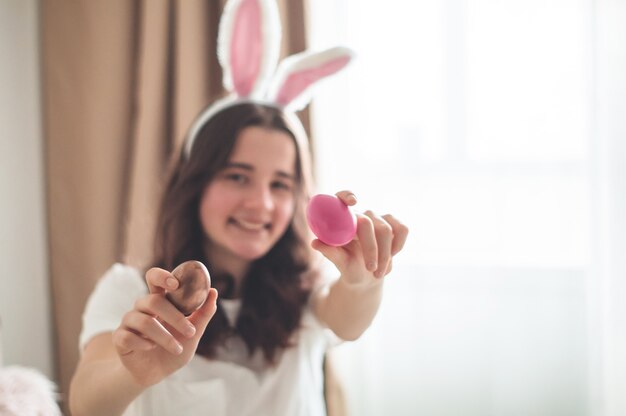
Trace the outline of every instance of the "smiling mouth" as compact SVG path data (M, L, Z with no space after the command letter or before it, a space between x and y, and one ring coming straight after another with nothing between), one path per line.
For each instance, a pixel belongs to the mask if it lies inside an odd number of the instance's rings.
M231 219L231 222L238 226L238 227L243 229L247 231L258 232L264 230L269 230L271 224L260 222L252 222L241 220Z

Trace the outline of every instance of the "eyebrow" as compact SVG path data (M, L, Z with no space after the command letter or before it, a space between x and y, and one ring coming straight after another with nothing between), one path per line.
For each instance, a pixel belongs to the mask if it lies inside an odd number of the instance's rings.
M237 162L230 162L225 166L225 170L226 169L232 168L245 170L251 172L255 170L253 166L249 164L245 163ZM286 172L281 170L277 170L276 173L277 176L294 181L295 181L295 179L294 175L292 175Z

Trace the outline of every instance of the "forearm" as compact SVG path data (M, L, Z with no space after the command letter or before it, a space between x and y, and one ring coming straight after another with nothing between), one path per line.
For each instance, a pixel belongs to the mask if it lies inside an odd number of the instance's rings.
M315 307L318 315L336 335L345 340L354 340L360 337L372 322L379 308L382 297L383 285L383 279L379 279L376 283L365 287L348 285L341 278L331 284L326 293L322 294Z
M106 415L121 415L128 406L145 388L136 383L117 357L104 359L81 364L71 383L70 390L70 406L73 416L87 415L91 416Z

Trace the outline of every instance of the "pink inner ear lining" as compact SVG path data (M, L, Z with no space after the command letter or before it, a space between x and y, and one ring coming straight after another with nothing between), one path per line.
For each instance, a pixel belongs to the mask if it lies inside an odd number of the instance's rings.
M258 0L243 0L238 8L234 21L233 32L230 47L230 63L234 89L238 96L243 97L249 96L259 75L261 65L262 57L263 42L261 30L261 8Z
M318 66L297 71L288 76L279 90L276 96L276 102L281 105L287 105L302 93L308 87L321 79L337 72L347 65L350 60L350 56L341 56Z

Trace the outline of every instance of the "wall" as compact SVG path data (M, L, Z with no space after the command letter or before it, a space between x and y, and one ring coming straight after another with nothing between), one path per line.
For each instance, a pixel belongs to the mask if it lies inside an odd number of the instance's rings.
M4 365L16 364L37 368L49 377L53 376L51 312L49 294L46 235L43 146L41 123L41 105L39 71L39 40L38 15L39 3L35 0L0 0L0 266L0 318L2 322L2 348Z

